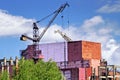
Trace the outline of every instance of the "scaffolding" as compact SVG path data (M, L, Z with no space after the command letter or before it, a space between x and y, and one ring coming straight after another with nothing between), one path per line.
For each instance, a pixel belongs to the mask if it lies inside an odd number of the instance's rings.
M108 65L106 66L99 66L98 69L98 77L99 79L97 80L120 80L120 66L114 65Z

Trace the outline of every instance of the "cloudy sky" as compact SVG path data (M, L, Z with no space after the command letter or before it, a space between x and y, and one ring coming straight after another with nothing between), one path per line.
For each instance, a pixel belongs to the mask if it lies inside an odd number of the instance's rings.
M24 49L26 48L28 44L32 44L32 42L28 41L27 42L23 42L19 40L21 34L25 34L30 35L32 34L32 23L39 20L44 17L53 12L57 9L59 8L59 6L67 1L71 7L67 7L63 12L59 14L48 30L45 34L41 41L41 43L56 42L65 41L59 34L55 34L54 31L58 29L63 32L67 35L73 40L83 40L97 42L101 43L102 47L102 58L108 60L109 64L119 64L120 66L120 57L119 59L120 53L120 4L120 0L50 0L52 1L44 0L21 0L19 1L15 0L9 1L11 0L1 0L0 3L0 58L2 58L6 56L7 58L12 57L19 56L20 54L20 50ZM44 29L49 22L49 20L53 17L51 17L46 20L37 24L39 26L40 32ZM63 16L63 18L60 17Z

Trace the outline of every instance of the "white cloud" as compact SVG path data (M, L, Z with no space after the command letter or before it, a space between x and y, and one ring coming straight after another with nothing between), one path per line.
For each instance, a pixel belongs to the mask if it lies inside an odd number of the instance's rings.
M101 29L100 29L98 33L102 35L110 33L112 30L110 29L103 28Z
M63 40L60 35L56 33L56 35L54 31L58 30L62 30L64 29L60 26L56 24L55 24L51 26L50 27L44 35L42 39L40 40L43 42L49 42L62 41L60 40L64 41ZM42 32L44 30L39 31ZM46 27L42 28L43 29Z
M88 28L93 27L99 24L104 22L101 16L95 16L92 18L84 21L83 26L84 28Z
M113 1L115 2L113 3L110 4L110 3L103 6L96 11L102 13L107 13L120 12L120 0L117 1Z
M120 46L119 46L119 48L116 49L115 52L109 57L108 62L109 64L120 65L120 57L119 56L120 56ZM119 44L120 45L120 44Z
M20 16L14 16L9 14L5 11L4 10L0 10L0 36L7 36L12 35L16 35L24 33L30 32L32 25L33 20L31 19L27 19Z
M103 52L105 56L102 56L108 60L115 52L119 47L120 47L114 39L110 39L106 44L103 49Z

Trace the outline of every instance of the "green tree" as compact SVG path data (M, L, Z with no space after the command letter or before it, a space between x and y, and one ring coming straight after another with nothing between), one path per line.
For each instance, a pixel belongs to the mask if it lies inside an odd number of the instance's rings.
M6 70L0 73L0 80L9 80L9 75L7 71Z
M35 64L34 64L32 60L27 60L21 59L19 62L18 69L16 73L16 67L14 70L15 74L14 72L14 80L35 80L33 79L32 78L33 73L32 75L33 71L34 68L33 68Z
M39 61L35 64L33 60L27 60L21 59L19 62L19 66L17 74L14 75L13 80L64 80L63 77L62 73L61 72L57 66L56 63L51 60L47 62L45 62L42 60L37 60Z

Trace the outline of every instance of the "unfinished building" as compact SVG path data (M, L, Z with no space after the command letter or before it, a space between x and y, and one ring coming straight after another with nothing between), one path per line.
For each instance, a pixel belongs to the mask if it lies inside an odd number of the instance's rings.
M90 77L94 75L94 76L98 76L98 66L100 66L101 54L101 44L99 43L87 41L72 41L70 42L65 42L53 43L39 44L39 50L40 48L42 55L45 57L43 58L45 61L49 61L47 60L51 59L56 62L57 62L58 67L59 67L66 77L66 80L86 80L90 79ZM21 56L23 56L27 59L29 59L31 58L29 57L33 55L33 51L31 51L33 46L31 45L29 45L26 50L23 50L22 54L21 52Z

